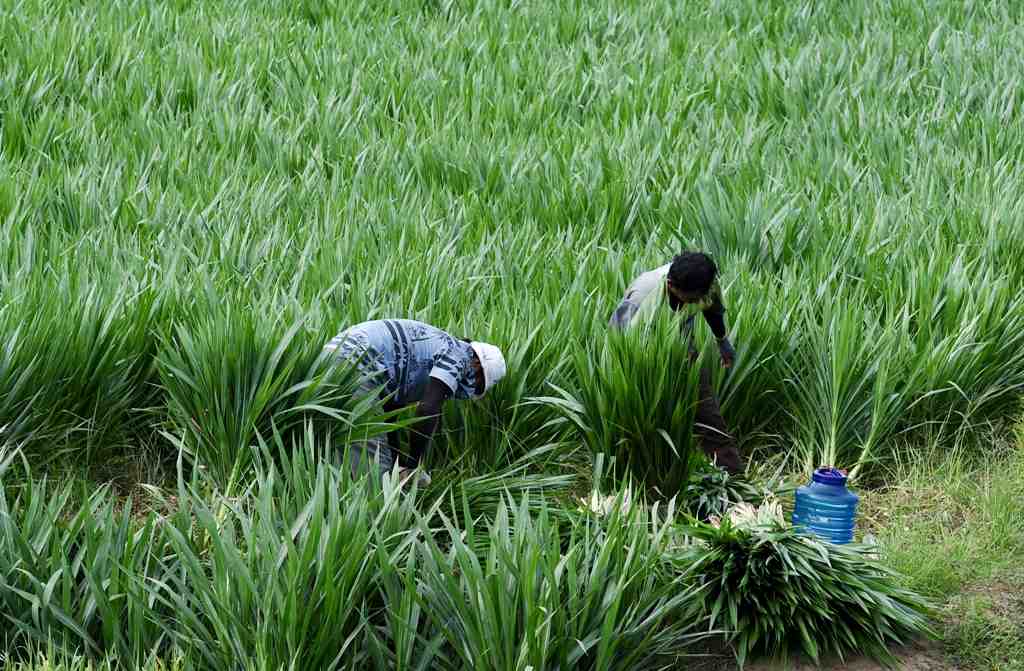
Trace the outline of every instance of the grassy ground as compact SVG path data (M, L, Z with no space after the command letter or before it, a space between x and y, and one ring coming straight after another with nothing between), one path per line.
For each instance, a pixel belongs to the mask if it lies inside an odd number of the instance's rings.
M971 455L978 447L973 441L949 448L958 441L937 440L912 463L889 474L883 487L860 491L863 500L862 533L875 538L888 562L907 576L909 585L932 598L938 606L936 628L939 639L933 642L921 641L898 651L898 668L910 671L1018 671L1024 668L1024 448L1005 435L996 438L991 460L980 461ZM102 668L82 660L76 663L50 664L46 654L35 664L6 664L0 667L12 671L55 671ZM868 660L854 659L846 662L826 661L823 668L874 671L884 668ZM756 660L747 668L758 671L790 668L811 670L814 665L797 661L789 666ZM694 662L695 668L724 670L733 667L724 656L715 661ZM146 668L175 668L160 663Z
M245 614L228 629L203 609L214 598L152 581L181 576L180 558L249 589L236 564L248 562L261 597L303 589L302 571L278 575L266 553L307 503L300 494L261 508L246 497L262 440L305 440L302 408L329 409L338 419L309 442L344 441L376 419L326 381L317 365L323 343L348 324L382 316L412 317L504 347L510 374L484 401L446 407L445 431L428 458L436 492L451 484L464 499L444 511L455 526L493 519L505 489L561 506L567 491L589 491L593 452L653 455L652 468L685 484L664 434L684 453L692 447L685 413L675 413L680 380L657 378L677 342L610 344L606 323L629 280L687 246L709 250L719 262L736 365L725 374L704 341L729 426L773 468L795 471L826 463L857 470L869 520L887 555L919 589L944 604L949 654L981 667L1015 664L1014 588L1019 588L1020 463L999 440L959 439L964 427L1014 419L1024 379L1024 266L1019 223L1024 215L1023 4L925 0L842 3L746 0L661 4L632 0L388 0L377 2L118 0L103 3L23 0L0 5L0 463L15 450L47 484L1 540L1 593L26 637L57 631L128 654L167 635L234 670L239 654L327 654L340 629L275 638L276 603L234 608L235 589L219 592L224 612ZM126 547L79 508L75 528L53 530L69 516L45 494L70 473L86 483L71 499L91 502L96 482L116 482L115 501L94 501L110 521L139 483L177 486L178 456L186 479L198 473L221 504L254 503L237 514L265 520L261 538L237 538L242 557L208 553L224 519L210 517L199 532L183 514L179 538L157 524L154 548L135 547L124 565L106 560ZM427 646L383 625L380 584L371 580L358 598L332 590L337 603L356 604L345 629L368 649L376 639ZM181 596L200 617L175 630L166 605L142 598L151 589L165 599ZM325 514L326 533L339 543L362 525ZM96 553L91 563L67 558L60 532ZM439 517L395 504L401 521ZM390 526L360 539L364 550L391 536ZM581 543L576 561L608 567ZM559 638L572 652L575 633L566 625ZM619 584L611 571L592 594Z
M866 512L891 563L909 576L911 586L942 603L942 636L944 648L950 658L968 668L991 670L1024 669L1024 450L1019 444L981 464L954 443L937 444L921 461L895 474L895 485L867 495Z
M481 412L467 412L439 462L486 453L521 455L552 438L534 431L555 415L550 406L521 404L558 386L575 394L594 378L573 359L582 347L601 340L609 317L629 280L689 245L712 251L721 266L727 318L740 357L730 375L715 374L728 417L744 442L775 444L795 464L890 462L899 432L933 421L977 421L1003 415L1024 379L1024 263L1015 226L1024 197L1024 129L1017 123L1024 38L1017 5L908 0L838 4L746 1L655 6L642 2L395 1L379 3L177 2L72 3L29 0L0 7L0 221L3 225L0 370L2 440L22 445L36 464L69 461L115 472L125 453L174 456L170 434L219 470L297 402L286 391L304 379L321 345L347 324L383 315L413 317L504 346L512 363L510 377Z
M997 433L989 439L990 458L978 461L978 437L960 441L945 435L919 447L918 459L887 474L885 486L861 491L863 507L862 532L875 539L888 562L907 576L909 585L933 599L938 606L937 642L920 641L899 651L899 668L911 671L966 669L974 671L1017 671L1024 668L1024 444L1009 435ZM867 660L854 660L848 664L832 661L825 668L869 670L883 668ZM760 671L787 667L759 661L754 668ZM814 668L805 662L799 668Z

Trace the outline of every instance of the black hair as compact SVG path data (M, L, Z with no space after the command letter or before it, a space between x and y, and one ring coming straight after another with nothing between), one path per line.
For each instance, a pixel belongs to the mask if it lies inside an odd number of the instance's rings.
M668 279L672 285L683 291L704 293L708 291L716 278L718 270L713 260L706 254L699 252L683 252L673 258L668 274Z

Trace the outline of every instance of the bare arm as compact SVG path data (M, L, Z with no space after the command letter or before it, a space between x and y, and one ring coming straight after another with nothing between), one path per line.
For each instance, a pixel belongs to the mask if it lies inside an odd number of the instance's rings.
M429 447L433 437L439 427L441 412L444 401L451 397L452 392L446 385L437 379L431 378L424 393L423 399L418 403L416 413L417 420L411 429L410 440L410 456L413 467L419 463Z
M720 310L716 312L713 307L702 312L704 318L709 327L717 340L725 338L727 334L724 316L724 311Z
M727 336L727 331L724 316L725 310L720 297L716 291L711 305L701 313L717 341L723 365L727 368L731 366L735 358L735 352Z

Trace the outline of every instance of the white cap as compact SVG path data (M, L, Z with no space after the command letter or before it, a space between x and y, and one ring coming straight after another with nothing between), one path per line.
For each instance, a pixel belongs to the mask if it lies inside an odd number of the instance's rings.
M506 362L500 349L496 346L481 342L473 341L470 345L480 362L484 377L484 393L495 385L506 373Z

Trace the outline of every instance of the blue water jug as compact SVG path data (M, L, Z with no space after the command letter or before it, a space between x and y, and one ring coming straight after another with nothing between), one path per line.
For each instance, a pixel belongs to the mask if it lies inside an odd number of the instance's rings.
M819 468L812 474L812 482L797 489L795 496L795 507L792 520L794 526L810 532L834 544L845 544L852 541L856 514L859 497L846 488L847 475L834 468Z

